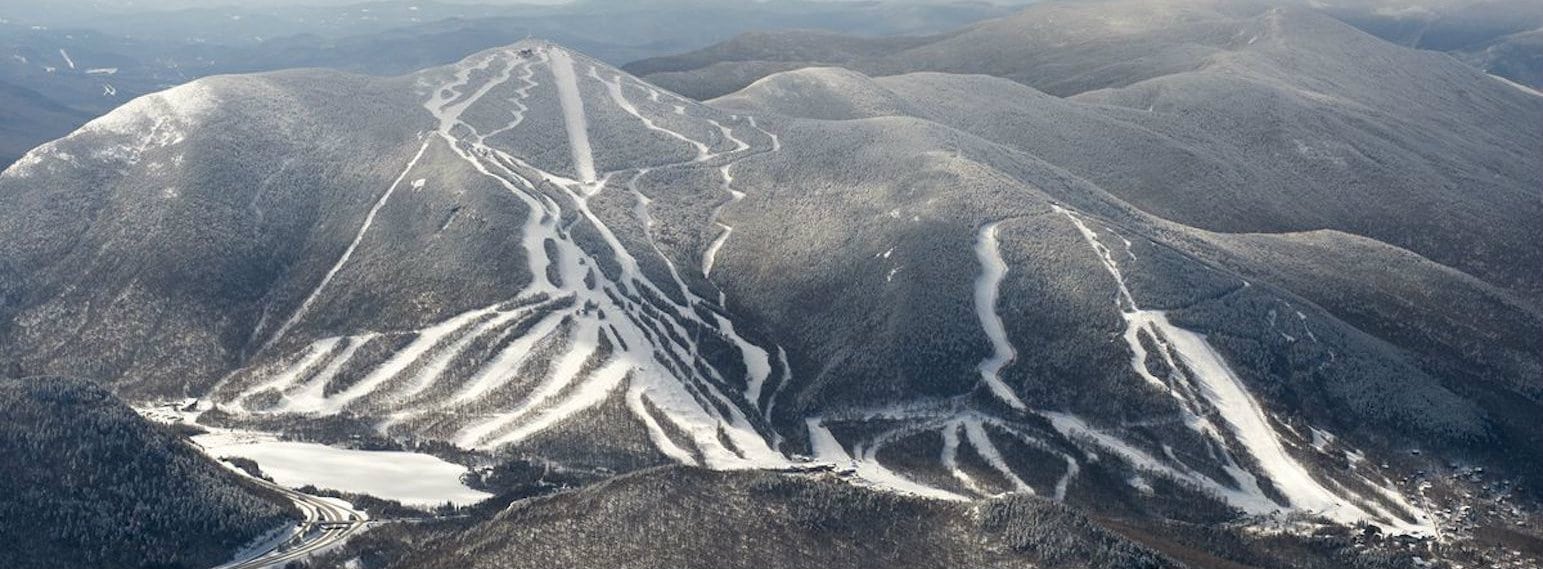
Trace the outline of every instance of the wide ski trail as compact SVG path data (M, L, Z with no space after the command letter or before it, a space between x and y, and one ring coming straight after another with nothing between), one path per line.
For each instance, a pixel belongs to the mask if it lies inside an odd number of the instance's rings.
M572 58L565 50L554 48L548 50L551 69L559 97L574 168L581 182L593 183L597 180L593 159L593 151L589 140L587 118L585 114Z
M1373 521L1415 530L1412 525L1395 517L1374 516L1361 506L1367 503L1363 497L1342 495L1329 489L1288 452L1265 411L1221 355L1202 334L1171 324L1165 312L1141 309L1127 285L1118 261L1099 235L1081 215L1056 205L1054 209L1071 221L1118 285L1118 301L1127 323L1125 338L1135 356L1131 362L1138 374L1150 381L1170 388L1179 399L1202 398L1208 408L1213 409L1244 452L1248 453L1288 503L1276 504L1259 487L1255 475L1230 458L1223 467L1239 481L1240 490L1227 489L1233 503L1250 510L1294 509L1312 512L1343 523ZM1166 356L1174 386L1155 377L1146 370L1145 351L1137 335L1145 334L1177 355L1182 367ZM1231 446L1212 422L1199 415L1201 407L1191 406L1189 425L1214 439L1223 449ZM1099 436L1104 445L1149 463L1131 448L1114 444L1108 435ZM1057 424L1091 435L1091 427L1063 419ZM1127 256L1136 258L1126 240Z

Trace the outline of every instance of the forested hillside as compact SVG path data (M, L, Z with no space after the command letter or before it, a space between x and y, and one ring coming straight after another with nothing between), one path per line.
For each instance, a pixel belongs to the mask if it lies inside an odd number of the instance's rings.
M189 446L177 435L148 422L99 386L78 379L50 378L0 379L0 406L7 415L0 423L0 566L10 569L123 568L194 569L220 564L245 543L284 523L290 515L280 499L245 483Z

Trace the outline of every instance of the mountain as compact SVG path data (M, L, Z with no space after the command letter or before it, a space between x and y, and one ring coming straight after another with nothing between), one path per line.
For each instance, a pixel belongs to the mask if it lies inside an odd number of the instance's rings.
M74 126L84 122L88 117L78 111L59 104L32 90L7 83L0 82L0 117L0 163L10 164L34 146L36 141L51 140L67 134Z
M1195 8L1236 16L1253 14L1271 7L1324 14L1391 43L1448 54L1498 76L1523 85L1538 87L1537 52L1528 50L1543 22L1543 13L1530 0L1418 0L1403 2L1376 0L1283 0L1167 1L1148 4L1140 16L1122 3L1095 0L1092 12L1077 5L1089 2L1040 2L1025 9L1020 16L1006 16L955 29L939 28L931 35L871 37L811 30L756 30L700 50L639 60L626 65L627 70L694 98L705 99L730 93L767 74L813 65L858 66L868 72L894 73L898 70L964 70L1014 78L1056 95L1087 87L1080 83L1127 79L1134 74L1183 70L1188 62L1212 52L1214 42L1225 39L1228 30L1209 17L1198 17ZM1115 62L1103 69L1077 68L1074 61L1093 50L1097 61ZM900 53L920 47L916 54Z
M392 561L391 567L491 567L508 568L570 566L601 567L900 567L1057 567L1162 568L1179 566L1152 550L1102 528L1065 507L1030 497L1000 498L977 505L954 504L853 487L832 476L809 479L762 472L720 472L670 467L623 476L578 491L522 502L469 529ZM335 557L346 560L390 547L360 542ZM418 533L420 528L400 528L397 532Z
M958 101L968 97L996 109L1004 100L982 101L980 93L943 80L930 101L948 109L948 124L974 123L970 132L1045 157L1159 217L1212 231L1276 233L1331 229L1370 237L1412 251L1500 286L1538 306L1543 293L1527 268L1543 263L1532 236L1543 229L1537 197L1543 134L1532 126L1543 120L1543 98L1488 77L1445 56L1395 47L1321 15L1301 10L1250 9L1247 3L1043 2L1013 15L931 38L927 43L873 57L825 57L817 47L802 50L872 76L928 71L998 76L1071 101L1011 92L1000 96L1044 100L1037 107L1077 108L1101 131L1117 128L1108 143L1124 148L1090 150L1076 128L1054 123L1062 117L1017 118L1011 127ZM767 58L787 55L777 41L744 35L734 41L680 57L634 63L628 68L666 87L695 95L695 87L754 81ZM1129 150L1136 146L1162 153L1159 161ZM754 84L742 96L758 96ZM1134 13L1151 13L1137 23Z
M856 492L847 524L903 506L925 508L963 533L907 533L904 540L943 559L992 560L993 537L965 529L1002 493L1033 495L1176 558L1213 539L1223 562L1247 563L1253 548L1314 537L1375 556L1366 566L1411 566L1413 555L1475 561L1482 536L1528 523L1539 488L1537 349L1525 333L1542 328L1536 304L1515 292L1518 267L1484 272L1363 233L1310 226L1337 208L1403 215L1439 191L1416 184L1399 193L1337 168L1336 158L1395 177L1403 166L1474 182L1448 209L1491 222L1440 237L1534 254L1482 231L1521 231L1530 194L1519 124L1539 111L1539 102L1472 69L1446 66L1313 14L1268 11L1233 23L1261 33L1224 54L1230 66L1171 73L1063 99L996 77L915 73L877 79L831 68L790 72L704 105L561 46L533 39L402 77L382 78L315 69L208 78L136 100L33 152L0 174L0 362L28 376L76 369L135 401L188 396L210 399L225 422L303 433L328 428L379 433L405 443L436 442L491 458L532 457L576 471L618 475L676 463L709 470L833 471L844 484L916 497ZM624 519L656 513L640 489L704 476L748 511L766 502L737 490L757 478L669 468L490 514L447 546L503 560L509 536L563 527L543 517L614 499ZM1296 149L1288 137L1315 134L1353 145ZM660 565L702 541L661 543ZM725 519L746 534L777 520ZM1382 95L1405 106L1405 118L1372 105ZM1334 192L1275 176L1317 176ZM785 544L808 544L817 534L789 532ZM1416 76L1428 79L1420 92L1396 93ZM1366 79L1356 57L1385 65ZM526 543L548 549L558 538L546 533ZM605 544L609 525L584 537Z
M1255 567L1263 569L1422 566L1410 551L1380 552L1365 535L1323 531L1311 536L1282 533L1261 540L1235 528L1177 524L1148 525L1137 521L1086 517L1074 509L1041 497L1013 494L962 504L855 487L837 473L778 474L761 471L717 472L678 466L639 471L581 489L517 503L484 519L449 519L379 527L312 562L317 568L383 568L604 566L653 567L899 567L1204 568Z
M1539 31L1543 26L1543 13L1534 2L1523 0L1431 0L1407 3L1378 0L1356 0L1347 2L1317 3L1316 8L1369 33L1401 45L1449 53L1488 72L1515 82L1536 88L1543 85L1543 57L1538 50Z
M513 38L536 36L553 38L609 61L620 62L696 48L754 29L810 27L868 35L933 32L1008 13L1010 8L977 3L882 2L742 2L664 1L641 3L578 2L552 6L446 3L405 1L311 5L212 6L178 9L109 3L0 5L0 85L8 113L0 123L0 168L31 148L58 137L136 97L205 76L308 67L321 67L382 75L394 75L455 62L478 51L507 44Z
M1505 35L1474 46L1466 47L1453 53L1459 59L1495 75L1534 89L1543 88L1543 43L1543 26L1536 29Z
M281 499L249 485L190 447L181 437L145 421L105 389L85 381L55 377L0 379L0 402L7 410L7 420L0 423L0 450L6 457L0 490L0 563L16 569L72 567L127 568L158 567L208 567L229 559L233 551L285 522L290 516Z

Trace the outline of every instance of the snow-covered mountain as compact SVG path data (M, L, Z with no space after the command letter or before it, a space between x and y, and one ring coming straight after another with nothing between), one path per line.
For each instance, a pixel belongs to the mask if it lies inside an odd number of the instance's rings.
M933 32L1008 13L1011 7L973 2L725 2L718 0L526 3L450 3L410 0L345 1L323 6L313 0L285 5L273 2L216 6L201 1L183 5L153 5L143 2L36 2L30 0L0 2L0 134L0 169L32 148L59 137L138 96L211 75L316 67L382 75L395 75L458 61L467 55L532 35L558 41L606 61L623 62L704 46L752 29L815 28L869 35Z
M1150 213L1211 231L1279 233L1331 229L1362 235L1409 250L1509 290L1538 307L1543 296L1532 268L1543 262L1532 236L1543 230L1538 199L1543 97L1444 55L1392 45L1317 12L1243 0L1098 1L1044 2L1010 15L927 38L864 38L795 32L752 33L696 52L632 63L626 68L658 85L701 98L721 97L782 70L833 64L877 77L928 71L1001 77L1064 99L1065 104L1037 103L1041 115L1016 110L1010 127L974 105L1001 108L1003 100L986 101L969 87L944 81L932 89L938 104L919 113L1053 161ZM1036 97L999 88L990 92L1018 101ZM1082 138L1071 120L1106 135Z
M205 419L306 431L345 424L401 440L448 442L465 449L532 455L566 466L614 473L676 463L718 470L838 468L856 485L956 502L1014 493L1065 503L1102 518L1217 523L1294 515L1436 537L1473 488L1456 483L1433 496L1417 472L1473 462L1509 476L1535 478L1538 350L1525 335L1543 328L1536 305L1494 283L1354 232L1222 233L1185 224L1234 207L1153 182L1216 179L1167 169L1233 166L1225 139L1184 138L1183 122L1200 108L1235 117L1253 112L1215 90L1193 95L1193 85L1225 80L1226 70L1169 86L1153 83L1062 99L993 77L920 73L878 78L828 67L776 74L709 104L690 100L557 44L529 40L407 76L386 79L315 70L210 78L139 99L28 155L0 175L0 360L17 376L71 371L107 382L126 398L203 397L219 405ZM1543 105L1480 74L1452 72L1448 79L1499 117L1526 119ZM1302 156L1362 165L1402 154L1381 146L1336 147L1325 140ZM1515 165L1497 163L1462 175L1525 197ZM1359 106L1327 85L1299 96L1321 116ZM1303 28L1277 12L1260 17L1261 43L1293 41ZM1231 188L1235 199L1283 205L1276 191L1312 192L1288 182ZM1431 138L1469 136L1469 125L1451 124ZM1317 125L1330 134L1382 128Z

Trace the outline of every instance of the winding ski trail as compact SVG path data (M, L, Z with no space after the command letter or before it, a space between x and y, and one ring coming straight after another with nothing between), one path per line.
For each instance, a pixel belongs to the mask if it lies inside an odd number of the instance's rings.
M1002 281L1009 270L1001 256L997 234L1001 220L983 225L976 236L975 250L982 272L975 281L974 304L980 323L992 346L992 355L977 366L982 379L993 395L1016 410L1027 410L1026 406L1000 377L1000 371L1016 357L1016 352L1008 338L1004 323L997 309Z

